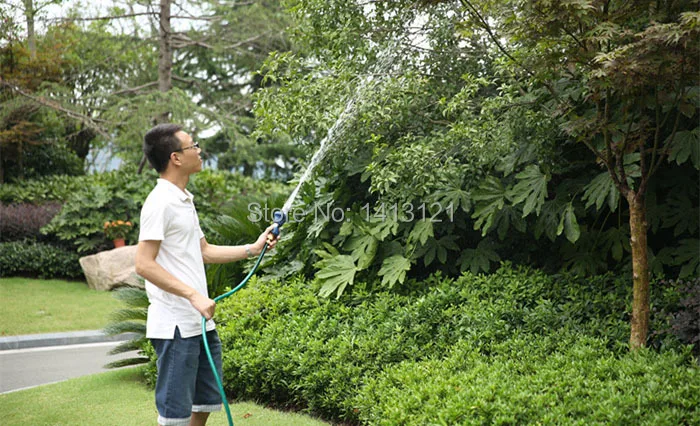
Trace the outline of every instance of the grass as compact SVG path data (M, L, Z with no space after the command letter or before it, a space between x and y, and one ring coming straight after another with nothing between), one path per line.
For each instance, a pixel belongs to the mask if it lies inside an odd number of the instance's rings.
M2 424L6 426L31 425L35 426L50 425L54 426L61 425L137 426L155 424L157 416L153 391L148 389L142 381L142 373L139 368L127 368L70 380L63 382L0 395L0 411L3 417ZM231 412L236 426L267 426L271 425L290 426L318 426L328 424L304 415L277 411L264 408L253 403L236 403L231 405ZM210 415L208 426L224 426L228 424L225 410Z
M121 302L114 298L111 293L89 289L86 283L58 280L46 280L27 278L0 278L0 298L3 308L0 312L0 336L10 336L14 335L102 329L109 321L110 314L123 306Z

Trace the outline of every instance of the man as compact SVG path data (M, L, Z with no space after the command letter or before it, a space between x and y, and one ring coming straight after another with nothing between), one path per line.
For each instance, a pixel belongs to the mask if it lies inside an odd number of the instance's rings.
M186 188L190 175L202 170L201 148L180 126L173 124L159 124L146 133L143 146L145 155L160 176L156 186L148 196L141 211L140 234L136 257L136 272L145 278L149 304L146 336L151 340L158 356L158 375L155 394L159 425L205 425L210 412L221 410L222 401L202 344L201 317L205 316L208 343L220 377L223 377L221 363L221 345L212 318L215 311L215 302L208 297L204 263L225 263L259 255L274 225L267 228L254 243L243 246L217 246L208 244L200 227L192 195ZM270 249L275 246L277 239L270 236Z

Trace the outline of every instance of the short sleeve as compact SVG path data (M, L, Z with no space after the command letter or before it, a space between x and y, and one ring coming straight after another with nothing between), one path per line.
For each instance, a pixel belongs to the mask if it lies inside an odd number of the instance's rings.
M205 236L201 228L200 222L199 219L198 214L196 214L195 217L196 218L197 230L199 237L200 240L205 237Z
M164 240L166 225L167 227L167 214L166 216L167 203L159 202L152 197L148 197L143 206L140 217L140 224L139 241L154 240L160 241Z

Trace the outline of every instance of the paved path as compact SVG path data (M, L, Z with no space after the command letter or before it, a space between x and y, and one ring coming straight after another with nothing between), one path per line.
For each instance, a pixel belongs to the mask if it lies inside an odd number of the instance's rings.
M32 347L20 349L0 350L0 393L14 391L39 385L57 382L76 377L108 371L103 366L108 363L121 359L135 356L136 352L129 352L117 355L108 355L109 351L121 342L115 341L92 343L78 343L80 339L74 339L72 344L57 346L36 345ZM53 341L44 338L44 343ZM33 342L37 340L34 336Z

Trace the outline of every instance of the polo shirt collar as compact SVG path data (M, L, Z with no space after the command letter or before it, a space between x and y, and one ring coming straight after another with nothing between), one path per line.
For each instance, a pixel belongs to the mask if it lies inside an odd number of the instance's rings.
M189 201L192 202L194 197L195 196L186 189L184 189L184 193L178 186L167 180L162 178L158 178L157 181L158 184L163 185L167 188L167 190L177 196L180 201L185 202Z

